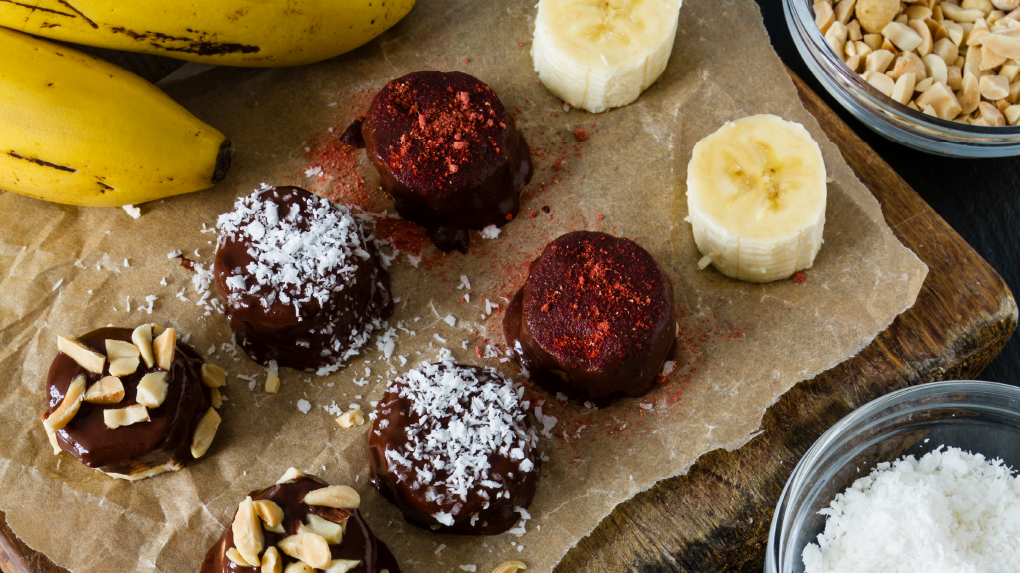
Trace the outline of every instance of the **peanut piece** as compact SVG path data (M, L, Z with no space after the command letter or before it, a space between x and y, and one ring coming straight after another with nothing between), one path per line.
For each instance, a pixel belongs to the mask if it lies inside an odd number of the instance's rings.
M493 571L493 573L516 573L521 570L526 570L527 566L523 562L517 561L507 561L497 566Z
M365 423L365 419L360 407L351 410L343 414L336 419L336 423L343 428L349 428L356 425L360 426Z
M261 573L282 573L282 564L278 549L274 546L270 546L265 552L262 557Z
M887 70L889 66L893 61L895 57L892 52L885 50L877 50L866 56L865 71L873 71L883 73Z
M882 29L882 35L903 52L908 53L912 51L922 44L922 37L913 29L908 25L896 22L892 22Z
M299 524L297 533L313 533L322 537L330 544L341 544L343 536L343 526L313 514L307 515L308 523Z
M899 10L900 6L899 0L859 0L856 6L856 16L862 27L866 31L870 33L877 33L894 20Z
M915 77L913 73L908 73L901 76L896 82L893 90L891 94L891 98L905 105L913 99L915 82Z
M221 394L218 388L210 388L210 398L211 404L213 408L218 409L222 406L223 399Z
M891 97L895 86L895 81L885 74L877 72L865 72L862 77L869 83L885 95Z
M142 358L145 363L147 368L151 368L155 363L152 344L152 324L144 324L137 327L132 333L131 337L132 341L139 351Z
M279 541L277 545L282 552L305 563L309 566L316 569L323 569L332 561L329 547L325 539L315 533L299 533L287 537Z
M917 20L912 20L908 22L908 26L918 34L922 41L920 45L916 47L917 53L923 58L931 53L933 45L933 41L930 29L928 27L923 21Z
M108 428L112 429L137 423L151 421L148 412L145 406L140 404L136 404L124 408L104 410L104 421Z
M948 83L948 67L942 58L934 54L929 54L922 59L925 68L927 77L932 77L936 81L944 83Z
M157 366L164 370L169 371L173 362L176 348L176 333L174 328L168 328L153 341L153 351Z
M815 16L815 20L816 24L824 35L832 24L835 22L835 16L831 4L819 1L813 5L813 9Z
M101 374L106 361L106 357L85 346L77 340L58 336L58 351L68 356L78 364L87 370L96 374Z
M1008 12L1020 8L1020 0L992 0L992 4L998 9Z
M258 500L253 502L257 514L267 526L274 527L282 522L284 515L282 509L274 502L270 500Z
M226 556L234 563L241 567L251 567L257 565L248 563L236 548L231 548L227 551Z
M330 562L325 570L325 573L347 573L360 565L361 561L357 560L335 559Z
M966 9L952 4L944 3L939 3L945 17L958 23L972 23L978 20L982 20L986 16L984 12L978 9Z
M218 388L226 385L226 379L224 370L220 367L212 364L208 364L204 363L201 368L201 376L204 385L211 388Z
M288 565L285 569L283 573L315 573L314 569L301 561L297 561Z
M323 488L310 491L303 497L304 504L320 506L342 509L357 509L360 505L360 496L354 489L347 486L328 486Z
M195 430L191 447L191 453L194 458L197 459L203 456L210 446L215 436L217 430L222 420L214 408L210 407L200 420Z
M917 105L923 109L927 106L931 106L939 118L949 120L953 119L962 112L962 107L954 94L948 87L943 84L936 82L917 98Z
M290 467L280 479L275 483L282 484L291 481L300 477L304 477L306 475L302 471L292 467Z
M886 73L893 79L897 79L903 74L911 72L915 74L915 78L919 81L928 77L927 71L923 62L917 55L912 52L905 52L897 60L893 70Z
M1006 119L1010 125L1017 125L1020 121L1020 105L1012 105L1007 107L1003 113Z
M160 406L166 398L168 387L167 380L169 376L168 372L160 371L145 374L139 382L137 389L136 401L148 408L155 408Z
M835 19L845 26L848 24L851 17L853 15L857 0L840 0L834 7L833 12L834 10Z
M280 379L278 375L272 371L268 371L265 385L265 389L268 394L277 394L280 388Z
M968 115L977 109L980 98L979 81L977 76L968 72L965 72L961 87L959 94L959 102L962 107L961 112Z
M985 18L994 10L994 6L990 0L961 0L960 7L966 10L980 10Z
M996 127L1002 127L1006 125L1006 121L1004 116L994 104L983 101L979 103L979 109L980 117L972 124L977 125Z
M233 541L243 559L254 566L262 565L259 556L263 548L264 538L262 528L252 499L249 495L240 503L232 523Z
M83 401L96 404L111 404L118 403L125 397L125 391L121 380L115 376L106 376L95 383L86 390Z
M44 419L44 426L50 431L54 433L67 425L77 413L80 407L85 391L86 378L83 374L79 374L71 382L61 402L53 412Z
M994 101L1005 98L1009 93L1009 80L1005 76L993 75L982 76L979 81L979 90L981 94L985 99Z

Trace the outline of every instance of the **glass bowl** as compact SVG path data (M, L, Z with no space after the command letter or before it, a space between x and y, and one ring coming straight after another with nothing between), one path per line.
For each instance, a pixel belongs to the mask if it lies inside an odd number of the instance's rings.
M800 573L804 571L802 556L804 547L824 531L825 516L817 514L838 494L846 490L856 479L868 475L877 463L892 461L905 455L913 455L917 458L943 445L985 455L988 459L1001 458L1011 468L1020 468L1020 389L1005 384L975 381L947 381L922 384L889 394L864 405L845 417L819 438L795 467L780 497L771 524L764 572L769 573Z
M784 12L794 42L807 65L823 86L837 101L868 127L888 139L928 153L961 157L1000 157L1020 154L1020 126L994 127L973 126L932 117L911 109L884 95L845 65L828 45L815 22L809 0L783 0Z

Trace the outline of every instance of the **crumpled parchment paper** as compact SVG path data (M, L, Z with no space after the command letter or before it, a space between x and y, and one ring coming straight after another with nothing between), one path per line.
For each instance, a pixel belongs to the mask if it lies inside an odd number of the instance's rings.
M567 110L537 82L529 52L535 9L532 2L420 0L409 16L390 31L357 51L320 64L272 70L214 68L164 85L177 100L234 140L234 164L228 179L211 190L142 205L138 221L118 209L64 207L4 192L0 198L0 500L11 528L27 543L72 571L195 571L246 492L272 484L290 465L360 490L364 515L378 536L391 546L406 571L421 573L460 571L468 564L485 573L506 559L521 559L535 572L550 571L570 548L623 501L663 479L685 472L702 453L718 448L737 449L756 433L764 410L793 385L856 354L915 300L927 268L892 236L872 195L861 185L800 102L785 69L771 47L753 0L686 0L672 57L665 74L633 104L599 115ZM360 154L345 177L314 155L366 107L371 96L390 79L420 69L464 70L492 85L525 133L538 167L520 215L493 241L474 236L469 256L403 249L391 267L397 304L393 356L383 360L375 345L328 378L284 369L280 394L264 393L265 371L231 348L226 318L196 291L192 274L166 255L176 250L208 268L215 247L214 218L261 183L296 184L351 201L361 188L379 212L389 203L376 188L377 176ZM412 527L368 484L367 426L341 430L326 407L359 404L369 413L389 378L448 349L461 361L517 370L503 361L502 311L544 244L564 232L587 227L633 238L655 255L674 280L681 336L675 370L650 395L597 410L560 402L540 391L528 391L534 405L543 400L540 450L548 457L524 533L484 538L437 535ZM58 335L77 335L105 325L133 326L153 320L190 334L191 345L229 373L222 427L208 455L184 470L136 483L113 480L51 451L40 422L46 375ZM685 172L693 144L728 120L763 111L805 124L821 145L830 177L825 243L804 283L744 284L696 267L699 256L686 217ZM147 313L146 295L158 296ZM457 289L465 274L471 288Z

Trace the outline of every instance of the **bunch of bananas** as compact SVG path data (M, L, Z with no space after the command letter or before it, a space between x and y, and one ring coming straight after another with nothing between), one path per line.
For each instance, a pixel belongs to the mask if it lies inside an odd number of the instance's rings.
M230 142L217 130L205 124L147 81L114 65L62 45L35 38L29 34L80 44L160 55L213 64L258 67L300 65L330 58L358 47L385 31L410 11L415 0L266 0L254 3L241 0L143 0L135 2L112 0L40 0L31 2L0 2L0 189L60 203L95 206L122 206L208 188L224 177L230 163Z

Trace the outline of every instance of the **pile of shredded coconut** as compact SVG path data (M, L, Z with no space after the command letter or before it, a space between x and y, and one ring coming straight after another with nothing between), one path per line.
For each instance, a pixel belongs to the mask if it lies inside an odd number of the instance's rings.
M332 294L353 283L358 264L354 258L371 259L358 225L347 207L335 205L324 198L313 196L304 200L304 205L292 204L287 213L281 213L277 202L261 199L261 193L275 189L265 184L248 197L238 197L233 211L219 216L216 227L220 230L219 247L228 239L251 244L247 252L256 260L243 269L234 269L234 274L226 279L227 286L235 293L257 294L264 287L271 292L261 299L263 306L268 309L277 298L285 304L293 304L297 311L301 304L315 299L324 307Z
M411 401L411 410L421 418L406 427L408 441L403 452L387 448L386 456L392 470L396 464L415 471L411 489L427 487L426 500L445 504L458 499L466 501L469 493L479 491L485 500L488 495L493 500L510 497L508 484L491 480L489 458L496 455L520 461L518 470L527 474L535 467L526 453L537 445L537 437L532 430L525 431L525 412L530 403L521 400L524 388L515 389L512 383L492 368L484 368L485 375L480 380L474 371L447 361L435 364L423 363L394 382L399 385L399 396ZM454 525L453 515L443 512L433 515L441 524Z
M919 459L908 456L894 462L878 464L869 476L861 478L819 513L827 515L824 534L818 535L818 544L810 544L802 551L806 573L849 573L853 572L914 573L1000 573L1020 571L1020 481L1001 460L988 460L983 456L941 446Z

